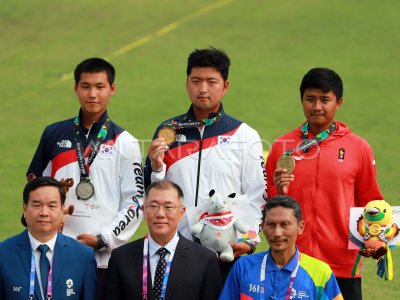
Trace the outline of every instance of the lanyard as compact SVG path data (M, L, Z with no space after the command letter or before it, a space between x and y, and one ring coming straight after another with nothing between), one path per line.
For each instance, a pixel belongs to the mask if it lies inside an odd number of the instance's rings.
M34 294L35 277L36 273L36 265L35 258L33 250L32 249L31 263L30 278L29 295L29 299L32 300L33 300ZM47 300L50 300L52 297L52 266L50 266L50 269L48 274L47 293L46 291Z
M75 133L74 137L76 144L76 148L77 158L81 175L81 178L89 178L89 168L96 156L98 152L99 148L101 144L105 139L107 135L110 123L110 119L108 117L103 124L94 142L94 145L88 157L88 165L86 168L84 157L84 148L80 140L81 134L80 126L78 117L75 117L74 122L74 133Z
M197 121L179 122L174 120L164 123L164 127L165 126L171 127L175 129L189 128L205 126L209 126L219 121L223 117L223 113L219 112L214 118L208 119L204 119Z
M144 240L143 257L143 267L142 288L142 299L145 300L147 299L147 295L148 287L147 285L148 271L147 265L148 267L149 246L148 235L147 233ZM166 270L164 275L160 299L165 299L167 284L169 276L171 264L172 262L173 253L170 253L170 255L167 263Z
M268 252L267 252L263 259L261 267L260 276L260 299L264 299L264 286L265 282L266 266L268 256ZM295 279L296 279L297 272L300 264L301 254L302 253L298 252L296 268L294 270L291 275L289 284L285 300L290 300L291 291L292 291Z
M336 124L334 121L332 124L329 128L316 135L313 139L308 139L308 133L309 125L307 121L301 128L302 141L301 145L295 148L284 153L284 154L289 155L291 155L293 151L301 150L305 153L312 147L318 144L329 137L331 135L332 135L336 128Z

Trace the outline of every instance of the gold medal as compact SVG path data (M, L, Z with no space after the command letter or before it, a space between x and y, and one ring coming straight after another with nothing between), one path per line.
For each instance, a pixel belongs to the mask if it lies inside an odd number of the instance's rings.
M277 161L277 168L281 168L286 169L288 174L289 174L294 170L295 166L295 161L292 157L291 155L285 154Z
M159 130L158 135L159 138L163 138L164 139L166 144L169 145L170 145L176 141L176 132L172 127L164 126Z
M379 234L381 230L381 226L378 224L373 224L369 226L369 233L372 235L379 235Z

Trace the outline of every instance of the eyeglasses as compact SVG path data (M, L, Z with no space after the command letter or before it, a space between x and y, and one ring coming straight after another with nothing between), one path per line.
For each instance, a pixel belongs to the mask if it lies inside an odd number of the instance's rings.
M172 204L162 205L157 204L153 203L155 204L146 205L147 211L151 213L154 213L159 211L160 207L162 207L165 213L173 213L177 208L181 207L181 205L177 206L171 205Z

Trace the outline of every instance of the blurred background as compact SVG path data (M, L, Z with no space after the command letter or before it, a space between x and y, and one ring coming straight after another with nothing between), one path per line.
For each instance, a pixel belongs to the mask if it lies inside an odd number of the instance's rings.
M349 125L355 133L365 138L375 150L379 182L386 200L393 205L400 205L400 201L396 187L399 181L399 150L400 144L398 118L400 110L399 90L400 82L400 1L350 0L345 1L291 0L282 1L240 0L176 0L162 1L136 0L36 1L2 0L0 4L0 125L0 163L0 241L23 230L19 222L22 204L22 190L26 181L25 174L43 130L48 124L75 116L79 107L73 88L72 72L78 63L88 57L102 57L110 61L116 68L117 91L110 101L109 112L111 118L142 141L142 154L144 158L156 126L166 118L185 112L190 104L185 88L187 55L194 49L212 46L226 50L232 61L229 77L232 86L223 101L225 109L228 113L244 121L258 131L267 151L275 138L299 125L304 119L300 103L299 87L302 76L312 67L328 67L338 71L344 82L344 102L336 117ZM393 250L395 273L393 282L384 282L375 275L376 266L373 261L366 260L363 283L364 299L398 299L400 295L399 278L400 250ZM144 227L135 237L143 234Z

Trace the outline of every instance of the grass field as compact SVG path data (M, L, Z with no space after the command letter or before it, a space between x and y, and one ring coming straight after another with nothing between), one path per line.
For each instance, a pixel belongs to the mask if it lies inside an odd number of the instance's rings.
M44 127L53 122L73 116L77 113L78 105L74 94L71 73L76 64L87 57L98 56L108 58L117 68L117 91L111 102L109 113L115 121L143 141L144 154L157 124L164 119L185 111L189 104L185 89L185 73L187 54L194 49L213 46L225 49L233 60L230 74L231 88L224 101L226 111L249 124L257 130L264 141L266 151L277 136L299 125L303 120L298 89L301 78L308 69L317 66L334 68L342 76L345 86L344 103L336 118L346 122L355 132L367 139L375 151L379 182L386 199L393 205L400 205L400 200L397 192L400 142L398 131L400 67L400 1L350 0L346 1L294 0L278 1L242 0L171 0L167 1L125 0L108 1L104 0L68 1L39 0L35 1L2 0L0 12L0 95L1 147L0 196L2 207L0 214L0 240L20 232L21 193L25 180L25 173ZM384 282L376 277L373 262L367 261L363 281L364 299L400 299L399 273L396 269L393 282ZM400 268L400 252L393 250L395 267Z

